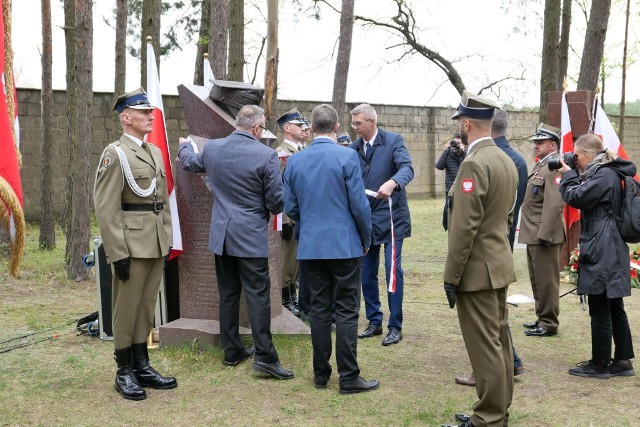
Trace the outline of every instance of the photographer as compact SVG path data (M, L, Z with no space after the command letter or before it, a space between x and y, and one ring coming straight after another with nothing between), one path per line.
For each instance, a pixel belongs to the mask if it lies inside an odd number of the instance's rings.
M566 240L565 225L563 215L564 203L559 191L561 175L553 165L556 159L560 142L561 129L542 123L531 139L534 146L533 153L540 161L534 167L529 175L523 203L520 224L519 242L527 245L527 258L529 273L535 304L536 321L525 323L525 335L540 337L556 335L558 330L560 276L559 275L560 266L559 257L562 246Z
M589 314L591 318L592 352L591 360L581 363L568 371L572 375L587 377L607 378L611 376L634 376L635 372L630 360L634 357L632 338L622 298L631 294L630 285L629 250L619 233L616 216L620 214L623 198L621 176L635 176L637 167L631 162L620 158L613 152L605 149L601 140L591 133L580 137L575 143L573 157L560 159L561 166L559 172L563 174L560 186L560 193L567 204L580 209L581 215L580 249L577 290L578 294L588 295ZM612 339L615 344L614 356L611 361Z
M443 227L445 231L448 229L447 219L448 213L449 195L449 191L455 180L460 165L465 157L464 147L461 144L460 133L456 132L453 137L453 139L445 144L445 149L436 163L435 166L438 170L445 170L445 204L443 214Z

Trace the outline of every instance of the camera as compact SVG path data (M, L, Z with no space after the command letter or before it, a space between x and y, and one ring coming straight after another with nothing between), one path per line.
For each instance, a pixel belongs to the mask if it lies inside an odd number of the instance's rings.
M449 144L452 149L459 149L459 142L454 139L452 139Z
M563 153L563 160L566 165L575 170L575 158L574 153L570 152ZM562 166L559 156L554 158L549 158L548 163L549 170L553 171L560 169Z

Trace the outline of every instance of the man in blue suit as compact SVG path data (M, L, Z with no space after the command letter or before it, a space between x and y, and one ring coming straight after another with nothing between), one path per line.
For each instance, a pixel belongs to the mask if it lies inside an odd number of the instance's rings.
M214 253L216 274L220 303L220 337L224 352L224 365L233 366L255 355L253 369L280 379L290 379L295 376L293 372L281 366L277 352L272 342L270 310L270 286L267 231L270 214L279 214L283 209L283 186L276 152L260 142L265 124L264 110L256 105L245 105L240 109L236 118L236 130L227 137L208 141L201 152L196 152L189 140L181 138L178 154L184 169L196 173L206 172L215 200L213 204L210 226L209 249ZM239 335L239 302L242 288L245 292L252 335L255 347L244 347Z
M372 246L363 261L362 288L369 325L358 337L366 338L382 334L382 324L383 316L379 294L378 274L380 257L380 246L384 243L386 281L388 290L390 282L392 291L387 292L389 309L388 333L381 344L385 346L398 343L402 338L403 315L402 310L403 291L402 248L403 240L411 235L411 221L405 188L414 176L411 159L401 135L378 128L377 123L377 114L374 108L367 104L362 104L350 111L352 118L351 126L355 129L358 137L350 146L358 154L365 188L377 193L369 198L371 208L373 237ZM393 256L391 220L388 201L391 198L395 239L395 269L392 260Z
M357 331L360 301L361 259L367 252L371 243L371 215L363 184L357 155L353 151L336 144L336 134L339 126L336 110L328 104L321 104L312 111L312 129L316 137L308 148L289 158L284 174L285 196L285 213L299 224L298 259L303 266L302 271L309 286L311 307L311 331L313 350L314 383L316 388L326 388L332 369L329 361L332 350L331 326L334 297L336 310L336 358L339 375L340 394L346 394L370 391L379 387L379 381L367 381L360 377L360 371L357 361Z

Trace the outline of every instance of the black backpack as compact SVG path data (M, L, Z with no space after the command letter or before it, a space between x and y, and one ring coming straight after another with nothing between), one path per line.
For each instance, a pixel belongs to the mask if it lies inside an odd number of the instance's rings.
M640 242L640 182L629 176L621 176L622 180L623 188L622 208L619 217L616 216L618 228L623 239L627 243L636 243Z

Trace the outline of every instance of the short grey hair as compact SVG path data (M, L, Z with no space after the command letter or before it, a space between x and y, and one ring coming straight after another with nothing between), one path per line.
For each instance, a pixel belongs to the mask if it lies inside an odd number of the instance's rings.
M239 111L236 118L236 127L245 130L249 130L258 125L264 117L264 109L256 105L244 105Z
M503 136L506 134L506 130L508 125L508 116L506 111L502 109L495 109L494 115L491 128L491 132L492 136Z
M321 104L314 108L312 112L312 127L315 133L320 134L326 134L334 131L338 122L338 116L336 111L330 104Z
M359 105L350 111L351 116L358 114L364 114L367 119L373 118L377 123L377 115L376 111L371 105L364 103Z

